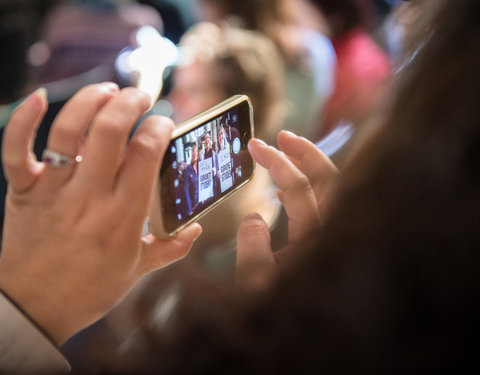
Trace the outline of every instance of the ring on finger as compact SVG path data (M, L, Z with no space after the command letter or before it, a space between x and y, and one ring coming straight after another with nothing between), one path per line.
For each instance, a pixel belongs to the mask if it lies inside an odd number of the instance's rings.
M64 168L72 166L76 163L82 162L82 156L78 155L74 157L69 156L50 149L45 149L42 154L42 161L46 164L53 168Z

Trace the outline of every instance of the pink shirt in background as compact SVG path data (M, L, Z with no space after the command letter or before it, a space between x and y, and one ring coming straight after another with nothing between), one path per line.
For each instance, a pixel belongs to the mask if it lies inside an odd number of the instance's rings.
M356 124L364 120L374 111L379 100L382 97L391 68L391 61L384 51L380 48L364 29L355 29L333 41L334 48L337 56L336 79L334 91L325 109L323 116L323 122L319 130L319 138L325 137L339 122L352 122Z

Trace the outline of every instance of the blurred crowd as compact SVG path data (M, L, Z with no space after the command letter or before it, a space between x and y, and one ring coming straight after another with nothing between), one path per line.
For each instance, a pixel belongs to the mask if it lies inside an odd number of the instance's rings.
M116 82L120 87L135 86L149 93L154 103L150 112L170 117L178 124L235 94L247 94L252 101L255 115L255 136L275 146L279 130L288 130L313 142L333 160L341 172L352 150L375 129L387 110L395 78L407 67L422 46L410 42L408 32L420 17L418 10L426 0L164 0L1 0L0 5L0 46L3 52L0 62L0 120L1 132L18 101L38 87L47 87L49 109L38 130L35 151L39 158L46 145L48 133L54 117L78 89L86 84L107 81ZM259 212L270 228L273 249L285 245L288 220L267 170L258 165L254 180L215 211L201 219L203 234L195 243L190 255L180 262L147 278L115 309L101 321L73 338L63 348L75 371L94 371L93 364L86 360L97 347L93 343L115 341L129 349L139 319L132 321L132 310L141 306L156 311L166 333L175 315L167 312L176 298L196 298L182 292L184 280L200 275L218 283L233 284L235 261L235 234L242 218L249 212ZM1 183L2 217L7 186L2 170ZM152 288L155 292L154 302L149 294Z
M47 0L14 1L4 0L0 6L2 47L10 58L2 60L1 104L8 105L37 87L54 84L50 94L50 102L65 100L79 85L103 79L113 80L123 85L140 85L159 99L158 110L181 121L234 93L243 92L251 94L257 108L259 126L266 128L265 133L287 128L316 141L325 136L340 123L350 123L355 126L365 123L378 105L394 62L401 59L403 29L414 16L403 1L384 0L316 1L301 0L261 1L159 0L143 1L79 0L75 1Z
M46 87L49 95L49 110L39 129L35 150L39 156L44 147L52 120L66 101L82 86L93 82L112 81L124 86L136 86L150 94L156 102L152 111L173 118L177 124L235 94L247 94L253 102L255 113L255 135L274 145L276 135L280 129L290 130L315 142L340 165L344 152L352 142L357 129L366 126L382 107L382 99L389 87L392 68L401 65L404 30L416 15L407 2L387 0L346 0L340 1L314 0L255 0L241 1L189 0L178 1L160 0L123 1L101 0L28 0L16 1L4 0L0 5L0 39L6 57L1 60L0 125L4 126L17 101L38 87ZM265 191L266 196L238 197L242 201L258 201L251 207L244 207L238 217L259 205L268 206L265 213L272 223L276 221L278 212L267 176L260 169L257 179L260 188L251 187L252 191ZM1 194L6 194L6 184L2 175ZM232 232L225 229L225 239L232 239Z

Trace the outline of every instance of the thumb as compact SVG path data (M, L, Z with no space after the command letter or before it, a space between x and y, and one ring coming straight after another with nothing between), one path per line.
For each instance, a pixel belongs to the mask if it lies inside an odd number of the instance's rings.
M141 276L160 268L162 268L184 258L190 250L195 240L199 237L202 232L202 227L197 223L195 223L190 225L171 238L167 239L162 239L158 238L153 235L147 235L142 240L143 244L142 255L138 269Z
M277 274L277 269L271 248L271 240L268 226L259 214L251 213L243 219L237 232L237 248L236 271L236 283L239 287L247 289L263 289L273 278Z

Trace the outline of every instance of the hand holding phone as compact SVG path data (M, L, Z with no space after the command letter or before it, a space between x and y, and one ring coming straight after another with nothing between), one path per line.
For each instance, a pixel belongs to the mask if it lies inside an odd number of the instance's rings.
M151 232L156 236L165 238L174 234L192 222L197 220L214 208L253 178L256 166L247 149L248 142L253 136L253 109L249 98L244 95L236 95L183 123L174 130L161 167L154 199L150 210L149 225Z

